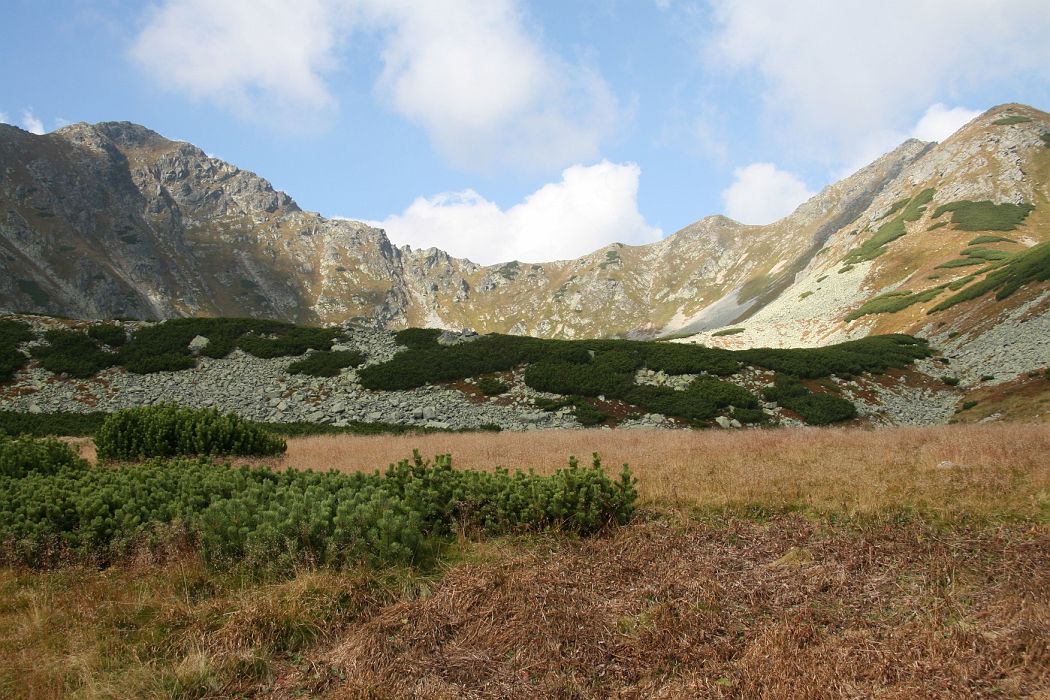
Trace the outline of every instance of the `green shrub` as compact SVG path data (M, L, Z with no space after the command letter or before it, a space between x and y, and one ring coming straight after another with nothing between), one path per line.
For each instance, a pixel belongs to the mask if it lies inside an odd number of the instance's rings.
M916 360L933 354L926 340L901 334L888 334L863 338L821 348L801 349L778 349L760 348L738 351L734 355L747 364L798 377L815 379L834 375L842 377L866 373L882 373L889 369L906 367Z
M887 218L899 212L905 206L909 203L911 197L906 197L893 203L886 213L879 217L879 220Z
M961 254L968 257L984 261L995 261L1004 260L1010 257L1010 254L1004 251L971 246L961 251Z
M290 364L287 371L292 374L303 374L318 377L329 377L338 376L343 368L356 367L365 361L364 355L359 352L351 350L347 351L322 351L312 352L304 358Z
M763 391L765 399L795 412L807 423L814 425L824 425L852 419L857 416L856 408L852 402L841 397L827 394L815 394L805 387L797 377L777 373L774 379L774 386Z
M366 563L378 565L402 563L425 564L458 532L496 534L549 530L589 535L632 518L637 497L635 482L625 464L618 481L607 477L596 455L591 468L581 468L576 460L547 478L528 473L455 471L447 454L427 463L417 455L374 474L231 468L201 461L153 462L114 469L60 470L53 474L30 473L21 478L7 478L0 495L0 552L7 559L41 567L74 555L105 565L127 545L163 538L163 533L174 533L199 550L210 566L286 572L301 564L338 568Z
M579 394L585 396L597 396L602 395L621 399L634 385L634 373L618 373L610 372L594 364L572 364L561 362L539 362L529 367L525 373L524 380L526 385L536 390L565 395Z
M1022 115L1009 115L993 121L992 124L1003 126L1031 122L1032 120L1030 117Z
M927 229L927 231L933 231L944 227L948 225L948 221L941 221L930 225Z
M189 349L189 343L197 336L207 337L210 343L200 351L202 355L214 358L226 357L236 346L255 356L265 358L301 355L310 349L329 350L333 342L343 334L340 329L302 327L287 323L269 320L228 318L179 318L139 329L120 351L120 363L133 373L185 370L196 366L196 361Z
M98 372L117 363L118 355L101 350L98 341L81 332L68 330L49 330L43 335L48 344L32 348L31 353L39 362L43 368L56 374L66 374L71 377L84 378L92 376Z
M901 215L905 222L909 222L918 220L926 210L926 207L932 200L936 190L933 188L928 188L923 190L908 202Z
M955 376L946 375L942 377L943 383L950 386L958 386L960 383L960 378Z
M934 288L917 293L913 293L909 291L903 293L893 292L874 297L846 316L845 321L851 321L871 314L894 313L918 303L923 303L931 300L943 291L944 286L939 286Z
M12 379L15 373L25 366L27 359L26 355L18 350L18 345L33 338L29 325L18 321L7 319L0 319L0 383Z
M933 214L933 218L938 218L946 212L952 212L952 223L957 229L965 231L1011 231L1021 224L1034 208L1032 204L995 204L990 201L964 201L950 202L937 208Z
M0 411L0 431L12 435L26 434L38 437L51 436L88 436L96 432L108 414L100 412L82 413L65 412L49 413L30 413L11 411Z
M1050 148L1050 132L1040 134L1040 138L1043 140L1045 147Z
M951 260L936 266L935 269L950 269L971 266L977 266L985 264L986 261L969 258L960 258Z
M884 371L890 367L904 367L917 358L931 354L925 341L902 335L877 336L819 349L757 349L733 351L696 345L606 339L598 340L564 341L491 334L476 341L452 346L443 346L409 338L416 346L397 354L391 361L366 367L359 372L363 386L370 389L408 389L435 382L460 380L525 365L525 383L531 388L567 396L604 397L622 400L645 410L695 421L709 420L718 407L698 392L677 392L657 387L636 387L635 371L642 367L671 374L705 374L723 376L737 373L742 363L808 377L822 377Z
M395 334L395 340L398 344L411 348L437 347L437 339L442 333L441 329L419 328L409 328L400 331Z
M886 252L888 244L907 234L906 222L918 220L926 210L926 205L932 200L936 189L928 188L919 193L902 205L899 215L879 227L873 236L856 249L847 254L843 259L848 265L838 272L845 272L854 264L865 261L873 260Z
M745 328L728 328L730 329L725 329L711 333L712 337L716 337L733 335L745 332Z
M656 345L650 344L645 348L644 361L645 367L654 371L662 371L668 374L697 374L706 373L721 376L729 376L739 371L741 364L734 351L718 348L709 348L696 345L670 344Z
M996 299L1001 300L1007 298L1025 284L1050 280L1050 242L1044 242L1014 255L1000 267L992 271L982 280L976 282L932 308L928 313L934 313L945 310L959 303L977 298L997 289Z
M487 396L494 396L506 393L511 388L506 384L498 379L486 377L478 380L477 385L480 391Z
M100 343L114 347L119 347L124 345L127 341L127 333L123 328L115 324L105 323L98 323L90 326L87 330L87 335Z
M970 400L963 403L961 407L959 412L965 411L970 409L978 405L978 401L974 400Z
M220 414L217 410L184 408L172 405L161 405L117 411L106 418L95 437L97 453L101 460L129 459L135 460L153 457L168 457L188 455L269 455L281 453L286 449L284 440L233 414Z
M69 445L54 439L39 440L27 435L16 437L0 437L0 477L21 478L31 473L42 474L54 474L66 469L86 470L87 465Z
M989 235L980 235L969 241L967 245L970 246L1002 242L1017 243L1012 239L1001 236Z

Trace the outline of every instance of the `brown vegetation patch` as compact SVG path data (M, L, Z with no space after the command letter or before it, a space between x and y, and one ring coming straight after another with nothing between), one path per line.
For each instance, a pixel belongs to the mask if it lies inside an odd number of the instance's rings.
M920 527L876 527L860 532L821 528L799 518L782 518L766 524L732 522L723 527L682 529L665 521L634 525L605 540L563 544L552 551L531 551L484 564L459 565L447 573L429 596L387 606L364 622L347 628L340 643L317 657L332 667L345 669L346 681L332 697L522 698L775 697L969 697L1024 694L1050 688L1048 643L1050 543L1045 534L1006 530L939 533Z
M1043 370L1026 375L1022 375L1008 382L986 386L981 386L967 393L960 401L958 411L953 421L965 423L974 423L990 417L1005 421L1028 421L1044 423L1050 423L1050 377ZM965 410L961 408L971 402L977 402Z

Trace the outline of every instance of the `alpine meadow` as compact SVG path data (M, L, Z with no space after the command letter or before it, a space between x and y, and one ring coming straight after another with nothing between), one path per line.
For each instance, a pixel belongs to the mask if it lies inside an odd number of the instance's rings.
M887 4L704 0L621 3L453 0L418 4L381 0L161 0L113 6L62 0L52 4L12 3L0 29L0 509L0 697L22 700L160 698L680 699L705 698L1038 698L1050 696L1050 113L1048 13L1033 0L966 5L939 0Z

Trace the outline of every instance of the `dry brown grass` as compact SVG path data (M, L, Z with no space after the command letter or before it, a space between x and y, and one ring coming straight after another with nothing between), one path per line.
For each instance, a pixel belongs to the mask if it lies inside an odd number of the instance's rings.
M642 698L1037 697L1050 689L1050 534L1026 525L935 529L920 523L858 528L784 516L762 523L740 520L697 525L661 520L635 523L604 538L581 540L548 537L460 544L459 561L429 580L407 572L303 572L290 581L270 583L238 582L206 570L195 559L104 571L75 567L46 573L0 572L0 697L36 699L69 697L98 698L344 697L395 698Z
M414 448L426 456L450 452L459 468L490 469L497 465L549 473L565 464L569 454L588 462L592 453L599 452L605 466L613 472L626 461L638 477L640 494L646 501L701 507L758 504L774 508L807 507L822 511L868 513L889 508L919 508L943 514L963 513L977 515L1010 511L1027 517L1047 512L1050 480L1050 424L985 424L872 430L837 428L730 431L619 431L602 430L480 434L434 434L422 436L324 436L289 440L288 454L270 463L282 467L370 471L409 456Z
M764 525L736 522L726 527L681 531L664 522L626 527L609 540L589 541L453 568L427 597L391 605L345 631L340 642L315 657L345 670L346 682L333 688L332 697L500 698L831 698L854 697L917 698L1021 697L1050 689L1049 540L1023 531L959 532L937 538L917 527L872 530L863 535L819 527L796 517Z

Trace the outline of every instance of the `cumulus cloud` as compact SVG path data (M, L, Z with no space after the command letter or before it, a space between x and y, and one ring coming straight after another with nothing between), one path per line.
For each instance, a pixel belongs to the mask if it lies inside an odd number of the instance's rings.
M7 114L5 112L1 111L0 112L0 123L10 124L9 118Z
M560 181L546 184L519 203L505 210L472 190L418 198L402 213L372 224L386 229L392 241L418 248L439 247L455 255L486 264L508 261L537 262L578 257L615 241L631 244L641 244L659 240L663 232L647 224L636 206L640 169L635 163L619 164L603 161L592 166L574 165L564 170Z
M842 154L874 132L905 129L918 112L945 94L965 86L990 85L1001 81L1014 84L1023 77L1050 80L1050 42L1044 40L1050 28L1050 17L1042 0L1015 0L1006 7L996 0L887 0L878 3L856 0L828 3L821 0L712 0L714 27L708 46L714 64L757 72L767 115L788 137L809 149L822 149L826 155Z
M930 106L917 123L912 131L912 137L925 141L943 141L957 131L968 122L979 116L982 112L961 107L948 108L943 104L938 102Z
M20 122L23 129L37 135L41 135L45 133L45 129L42 121L33 114L31 110L26 109L22 111L21 121Z
M377 45L383 69L376 82L376 93L396 112L424 129L440 152L459 166L482 167L504 162L552 168L596 156L599 143L618 127L619 104L603 78L589 67L565 60L546 48L528 27L514 0L448 0L439 4L403 0L162 0L131 48L132 58L167 86L199 99L206 99L264 119L278 118L287 123L310 123L338 102L328 79L338 66L349 41L361 40L364 46Z
M618 103L602 77L590 68L565 61L544 48L527 30L515 3L510 0L457 0L438 4L391 0L370 0L372 22L391 26L382 54L384 70L378 84L380 94L402 115L425 129L439 150L458 165L484 167L500 161L549 168L596 156L600 142L617 127Z
M755 163L734 170L734 182L721 193L726 215L744 224L767 224L776 221L792 212L796 207L814 195L799 177L789 172L781 170L771 163Z
M334 5L324 0L224 0L165 0L149 14L145 26L131 47L131 56L144 69L155 76L162 86L183 92L194 98L210 100L235 109L245 115L280 113L283 117L296 118L328 107L334 102L321 74L335 66L336 24L333 20Z

